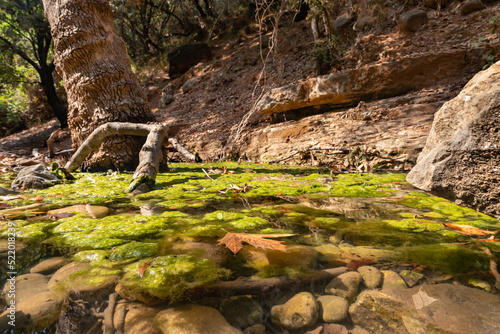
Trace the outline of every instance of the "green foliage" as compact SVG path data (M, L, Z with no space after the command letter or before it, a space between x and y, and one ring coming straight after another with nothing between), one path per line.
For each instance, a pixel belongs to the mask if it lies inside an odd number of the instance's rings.
M343 59L343 51L336 37L333 36L326 41L321 41L315 44L313 54L318 64L318 68L320 69L320 74L329 72L332 68L336 68L340 69L343 64L342 57Z
M6 87L0 90L0 137L6 136L21 130L25 128L20 116L25 109L28 102L26 94L22 89L16 89L12 87Z

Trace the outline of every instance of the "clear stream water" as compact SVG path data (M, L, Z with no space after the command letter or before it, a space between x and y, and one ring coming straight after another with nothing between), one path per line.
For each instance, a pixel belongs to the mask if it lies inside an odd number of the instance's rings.
M369 174L332 174L325 169L280 165L220 163L216 164L172 164L170 172L158 175L154 191L135 196L125 193L132 174L103 173L99 174L75 173L76 181L70 184L60 184L43 190L25 191L23 199L0 202L10 209L39 202L41 207L7 212L0 223L0 238L7 239L8 221L15 221L17 240L36 250L16 262L19 274L47 257L61 254L70 261L88 262L91 266L59 283L66 290L77 284L98 285L111 279L119 283L129 298L140 300L145 294L153 299L171 301L182 300L185 291L219 280L233 280L239 277L264 278L285 275L300 277L319 269L366 264L397 270L408 269L423 273L427 279L454 280L466 285L476 278L493 285L494 278L489 271L489 259L482 247L489 248L498 261L500 250L500 243L490 240L492 234L479 235L476 231L494 232L500 230L499 220L415 189L405 181L405 174L391 173ZM236 255L217 242L228 233L293 235L275 239L286 246L288 252L258 248L245 244ZM460 226L477 227L471 235L465 235ZM47 210L69 208L55 213Z

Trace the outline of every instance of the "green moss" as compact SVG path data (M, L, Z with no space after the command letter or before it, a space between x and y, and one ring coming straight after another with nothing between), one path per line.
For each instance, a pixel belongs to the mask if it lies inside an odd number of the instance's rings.
M342 220L338 218L316 218L314 221L314 225L321 228L330 229L341 226L345 226L345 222L342 222Z
M125 243L125 241L116 237L112 237L109 232L96 231L89 233L73 232L67 233L60 235L54 236L46 241L49 243L51 243L59 247L74 247L80 249L108 249L115 246Z
M245 218L245 215L241 214L242 213L231 212L227 212L219 210L209 213L205 214L205 215L202 220L203 221L207 222L214 221L226 221L226 222L235 220L239 220Z
M154 258L141 277L139 273L139 267L143 266L146 261L139 261L124 268L125 274L121 282L132 294L137 293L146 293L152 296L165 300L173 301L179 299L185 291L214 281L218 279L222 272L218 269L212 261L205 259L196 258L186 255L172 256L163 256Z
M132 175L124 174L117 176L112 176L99 174L83 173L74 173L76 180L70 184L60 184L46 189L34 191L28 191L27 193L31 192L35 195L42 195L44 203L49 203L57 204L61 206L66 206L83 203L81 201L91 204L99 204L118 200L126 198L126 190Z
M33 223L35 224L30 224L16 229L17 238L24 241L38 241L43 240L47 237L48 233L47 233L54 225L54 223Z
M110 255L110 260L119 260L133 258L142 258L155 256L158 252L159 248L157 243L149 243L135 242L135 241L129 243L112 248Z
M105 250L90 250L86 251L82 251L77 253L73 255L73 259L74 261L85 262L95 262L97 263L102 262L108 260L110 255L109 251Z
M331 186L330 193L332 196L343 197L385 197L392 196L395 191L391 188L391 184L395 182L401 183L405 182L406 174L388 174L341 174L336 176L334 181Z
M474 226L481 228L486 228L498 224L498 219L486 215L478 212L470 208L463 207L456 204L443 198L428 195L428 194L417 192L413 192L397 203L413 208L432 210L432 213L424 213L427 214L436 215L437 214L446 219L457 223L461 223Z
M489 260L483 251L476 251L469 248L450 244L435 244L431 245L406 247L400 249L406 261L425 265L435 269L438 269L450 274L465 273L480 270L487 270L489 267Z
M406 219L401 221L391 220L385 220L384 222L390 226L402 230L415 232L432 231L438 231L446 229L442 224L432 221L420 219Z

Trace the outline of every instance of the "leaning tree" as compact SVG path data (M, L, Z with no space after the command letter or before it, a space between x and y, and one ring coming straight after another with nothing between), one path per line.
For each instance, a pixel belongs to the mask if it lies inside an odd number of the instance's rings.
M74 148L78 148L96 127L111 122L121 122L144 123L154 121L154 117L149 108L146 96L132 71L124 43L118 34L114 24L112 11L108 0L43 0L46 15L51 27L51 32L54 42L55 59L56 69L63 79L68 98L69 109L68 114L68 122ZM115 135L105 138L98 150L94 151L83 163L83 168L87 170L105 170L109 168L134 169L137 165L144 138L140 137Z

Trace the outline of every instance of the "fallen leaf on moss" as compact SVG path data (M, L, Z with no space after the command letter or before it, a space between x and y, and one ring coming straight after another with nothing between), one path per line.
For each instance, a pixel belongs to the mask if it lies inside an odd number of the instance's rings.
M476 227L467 225L461 225L448 223L448 224L444 223L444 226L464 235L475 236L493 235L497 233L498 232L494 232L480 229Z
M227 232L227 234L222 238L218 240L218 245L223 244L235 254L243 248L242 242L246 242L254 247L258 248L273 250L287 251L286 247L280 241L274 240L270 240L267 238L275 238L292 236L295 234L255 234L237 233Z
M152 261L146 261L145 263L138 268L139 276L142 278L145 272L150 265L151 265Z

